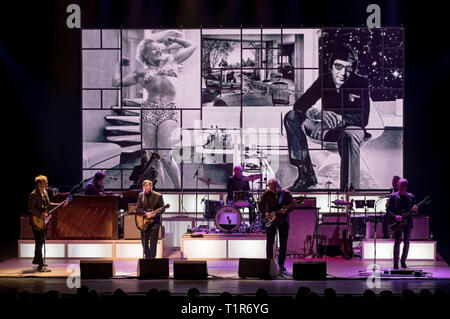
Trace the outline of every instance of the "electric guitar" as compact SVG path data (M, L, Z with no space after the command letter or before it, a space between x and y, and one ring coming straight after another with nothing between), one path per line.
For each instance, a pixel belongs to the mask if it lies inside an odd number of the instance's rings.
M266 228L270 227L276 219L281 213L282 210L290 208L291 206L295 206L296 204L303 203L304 199L305 198L300 198L298 199L294 199L295 203L291 204L290 204L279 209L268 213L269 216L266 216L266 217L263 222L265 222L266 226Z
M396 215L398 215L402 216L402 221L397 221L394 217L388 229L389 234L391 234L395 232L405 225L407 222L407 217L415 213L415 211L413 211L411 207L410 209L406 210L402 210L401 212ZM424 205L431 203L431 199L427 195L422 201L415 205L419 208Z
M150 226L154 224L154 217L152 218L148 218L145 216L146 212L142 212L144 213L136 213L135 216L135 222L137 227L140 231L144 231ZM155 215L163 213L166 209L170 207L170 204L167 204L163 207L161 207L151 212L155 213Z
M46 229L47 225L52 217L54 212L58 210L65 202L69 203L72 199L72 195L69 195L67 199L59 204L55 207L49 211L48 207L44 208L43 213L41 217L38 217L34 215L31 216L31 224L34 229L38 231L42 231ZM47 216L43 215L47 213Z
M270 227L274 222L279 214L281 214L281 211L287 208L287 206L283 206L281 209L268 213L268 217L267 215L265 219L266 228Z

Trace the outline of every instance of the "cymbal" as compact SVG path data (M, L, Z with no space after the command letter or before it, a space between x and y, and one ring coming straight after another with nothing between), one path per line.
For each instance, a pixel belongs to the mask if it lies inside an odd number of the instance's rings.
M262 177L262 174L254 174L246 176L243 177L243 181L253 181L258 179Z
M217 181L209 179L211 178L202 177L198 177L198 181L199 180L207 184L218 185L224 184Z

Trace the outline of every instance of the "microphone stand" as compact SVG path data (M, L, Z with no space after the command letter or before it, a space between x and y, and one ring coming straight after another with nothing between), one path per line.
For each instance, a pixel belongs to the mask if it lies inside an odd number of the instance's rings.
M83 184L84 180L83 178L79 183L74 186L69 190L69 194L73 194L73 193L77 188L80 189L80 193L81 193L81 189L82 189L81 185Z
M374 258L373 265L374 263L373 271L374 273L376 269L375 264L376 266L376 256L377 246L376 248L377 233L378 221L376 217L377 217L377 212L376 205L377 207L377 202L381 200L383 198L379 198L375 203L374 207L375 211L375 215L374 232ZM382 216L380 211L380 221L382 221Z
M44 264L43 268L43 272L45 272L47 271L46 260L46 239L47 231L47 227L46 225L43 231L43 264ZM72 194L78 187L79 189L82 183L83 183L84 179L82 179L79 183L74 186L69 190L69 194Z
M197 226L197 222L198 204L198 167L193 177L194 178L196 179L196 184L195 203L195 215L194 224L194 228L195 230ZM184 201L184 197L182 202L183 203Z
M46 237L47 229L45 228L43 232L43 246L44 250L43 259L43 272L47 272L46 257Z

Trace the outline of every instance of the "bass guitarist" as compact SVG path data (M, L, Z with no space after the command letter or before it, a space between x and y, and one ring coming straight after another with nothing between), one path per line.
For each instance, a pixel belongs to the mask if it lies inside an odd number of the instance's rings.
M153 190L153 183L149 180L144 180L142 183L143 191L139 194L137 203L136 212L138 214L145 214L145 217L153 219L153 223L141 231L141 238L143 249L145 259L154 259L156 255L158 237L161 221L160 215L154 212L156 209L164 207L163 195Z
M287 244L289 232L289 213L295 205L295 202L291 194L288 190L282 189L279 182L276 178L273 178L268 181L268 188L261 197L260 208L261 213L265 214L268 220L272 219L271 213L276 213L276 217L269 227L266 228L266 257L273 260L273 248L277 230L278 230L280 242L280 247L278 259L279 271L282 274L287 272L284 264L286 257Z
M39 218L46 217L48 213L48 209L53 206L57 206L61 204L61 203L55 203L51 202L47 192L48 184L48 180L46 176L40 175L35 178L36 187L30 194L28 200L28 211L33 215ZM46 233L46 229L38 230L33 227L33 232L35 241L35 245L34 258L31 264L38 265L37 272L48 272L52 270L47 269L43 259L42 250L45 240ZM63 201L62 206L63 207L67 206L67 201ZM30 223L31 225L31 218Z
M410 210L417 212L419 208L414 203L414 195L407 192L408 182L406 179L402 178L398 182L398 192L395 192L390 195L387 205L387 212L395 221L400 222L404 219L400 212ZM393 236L395 240L394 245L394 261L393 268L398 270L399 253L400 245L403 233L404 245L401 260L401 268L407 268L406 261L408 254L410 242L410 236L413 225L412 215L408 215L406 220L407 222L394 232Z

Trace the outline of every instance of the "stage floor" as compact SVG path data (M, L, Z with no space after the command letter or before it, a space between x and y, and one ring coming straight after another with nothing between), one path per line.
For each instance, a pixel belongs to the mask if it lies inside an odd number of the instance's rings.
M322 295L324 288L333 288L339 294L361 294L368 288L366 278L359 276L360 271L366 271L371 262L355 258L350 260L345 260L339 257L326 258L328 279L324 281L294 281L291 276L278 277L273 280L239 279L237 274L238 266L238 260L207 261L209 280L176 280L172 279L144 280L136 279L137 260L114 260L115 278L103 280L81 280L81 284L97 290L98 293L110 293L119 288L128 293L138 294L145 293L152 288L169 290L173 294L186 294L187 290L192 287L198 288L202 294L214 295L227 291L233 294L254 294L258 288L265 288L271 294L289 295L294 294L300 286L307 286L317 293ZM63 293L74 293L73 289L68 288L66 282L68 274L67 266L71 264L78 264L80 260L58 259L49 259L47 263L52 272L46 273L38 273L35 266L31 265L31 259L19 259L13 258L0 263L0 291L10 288L15 288L20 291L27 290L31 292L45 292L49 290L57 290ZM408 262L408 268L419 269L428 273L428 277L422 278L381 277L380 288L373 288L375 292L389 290L398 295L405 289L410 289L417 293L422 289L429 289L433 291L439 288L450 294L450 268L443 260L438 261L414 261ZM392 263L388 261L378 261L378 265L382 270L391 269ZM293 259L286 259L286 268L291 274ZM170 260L170 276L172 277L173 260Z

